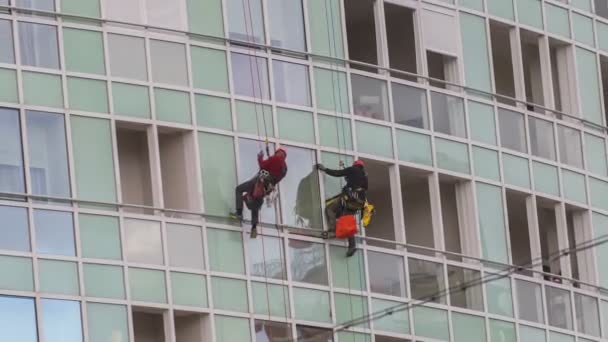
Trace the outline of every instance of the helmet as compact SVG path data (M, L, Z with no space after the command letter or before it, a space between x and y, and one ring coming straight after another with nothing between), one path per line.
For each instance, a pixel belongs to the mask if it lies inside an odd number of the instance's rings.
M357 161L356 159L352 165L353 166L360 166L364 167L365 165L363 161L358 159Z
M286 158L287 154L287 151L284 149L280 147L276 149L275 154L279 152L282 152Z

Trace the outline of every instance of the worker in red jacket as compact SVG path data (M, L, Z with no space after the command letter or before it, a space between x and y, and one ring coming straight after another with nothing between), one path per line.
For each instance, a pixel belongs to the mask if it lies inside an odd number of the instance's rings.
M242 220L243 202L245 202L252 215L251 239L257 237L257 225L259 221L259 213L264 201L264 197L272 192L274 188L285 176L287 172L286 158L287 152L282 148L278 148L273 155L266 159L264 157L263 151L260 151L257 158L260 171L252 178L245 182L238 185L235 190L236 210L229 215L235 219Z

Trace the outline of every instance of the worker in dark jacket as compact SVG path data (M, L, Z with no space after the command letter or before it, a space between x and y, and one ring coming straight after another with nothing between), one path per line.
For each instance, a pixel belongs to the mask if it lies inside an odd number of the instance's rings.
M357 159L350 167L338 170L327 169L322 163L317 165L318 169L333 177L345 177L346 183L341 193L327 200L325 212L327 218L330 231L335 231L336 220L340 216L348 214L353 214L362 209L365 203L368 189L368 176L363 161ZM354 235L348 239L349 246L348 247L347 256L352 256L356 251L356 243Z
M243 202L245 202L252 215L252 219L251 238L257 238L257 227L259 220L259 213L264 201L264 197L272 192L274 188L285 176L287 172L286 158L287 154L286 150L279 147L273 155L265 159L262 151L259 152L257 158L260 171L252 178L238 185L235 190L235 212L229 214L234 219L242 220L243 216Z

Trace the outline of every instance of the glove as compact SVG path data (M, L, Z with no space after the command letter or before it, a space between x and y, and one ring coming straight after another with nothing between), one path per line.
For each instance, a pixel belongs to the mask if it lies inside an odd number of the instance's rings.
M325 171L326 169L326 167L322 164L320 163L316 165L317 169L321 171Z

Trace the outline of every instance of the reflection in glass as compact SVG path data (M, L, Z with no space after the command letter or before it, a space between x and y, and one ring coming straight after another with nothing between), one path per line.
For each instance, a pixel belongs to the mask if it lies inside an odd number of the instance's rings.
M248 139L239 139L238 142L239 153L238 182L240 184L256 176L259 171L259 166L257 160L257 154L262 148L262 142ZM273 206L270 207L265 204L260 208L259 218L260 222L273 224L276 223L276 218L275 211ZM251 220L251 212L248 210L244 210L243 213L245 220ZM269 146L271 153L274 151L274 144L270 144Z
M267 63L265 58L236 53L231 53L232 73L235 95L247 96L255 98L269 99L270 97L268 71Z
M278 238L266 236L262 236L255 239L246 239L247 249L249 256L249 269L252 276L256 276L277 279L286 279L285 251L283 246L281 245L282 241Z
M1 339L4 341L37 342L37 331L34 299L30 298L18 297L0 296L0 323Z
M80 303L76 301L41 299L41 305L44 340L46 342L79 342L83 341L81 318Z
M498 112L499 126L501 138L501 146L510 149L521 152L526 153L526 141L524 117L523 114L499 108Z
M8 250L26 252L30 252L29 233L29 229L27 213L27 209L16 207L0 206L0 217L2 220L2 224L0 224L0 249L4 250Z
M20 129L19 112L16 110L0 108L0 192L25 193L24 171L22 152L22 147Z
M431 92L431 100L433 119L434 131L459 137L466 138L467 134L466 133L464 107L463 99L457 97L435 92Z
M64 116L60 114L31 111L26 111L26 124L28 141L29 157L29 165L32 193L42 195L61 197L70 197L70 192L66 138L64 120Z
M163 256L160 227L160 223L156 222L130 219L124 219L124 228L126 248L126 257L129 262L156 264L163 265Z
M529 117L530 142L531 148L531 153L536 156L552 160L556 160L555 143L553 125L551 122L539 119L533 117Z
M290 325L286 323L273 322L271 321L255 320L255 342L280 342L287 341L291 340L291 332Z
M297 337L296 341L317 342L333 342L333 333L331 329L326 329L314 327L305 326L301 325L296 325Z
M516 289L518 305L519 318L525 320L538 323L544 323L543 312L543 306L540 285L522 280L516 280Z
M395 255L386 254L372 251L368 251L369 275L370 285L372 292L401 297L406 297L406 292L405 273L403 257Z
M38 24L23 22L19 22L19 40L21 56L21 63L25 65L38 67L59 69L59 57L57 37L57 30L56 26Z
M575 167L581 168L583 167L582 156L582 151L581 134L578 130L571 128L563 126L558 125L558 136L560 155L560 161L565 164Z
M147 68L145 46L145 41L143 38L114 34L108 34L108 47L110 62L110 68L112 76L128 78L145 81L147 78Z
M571 308L571 300L569 291L547 286L545 289L546 301L547 302L548 320L549 325L565 329L571 330L573 329Z
M13 37L11 21L7 20L0 20L0 46L2 46L2 49L0 49L0 63L8 63L12 64L15 63Z
M229 26L229 38L254 43L264 43L264 33L265 35L262 8L262 0L228 0L227 2Z
M267 7L269 13L270 25L270 38L272 46L292 50L305 51L306 47L304 29L303 0L268 0Z
M34 222L36 234L36 248L38 253L72 256L75 256L75 248L73 222L72 214L68 212L53 211L45 210L34 210Z
M450 289L457 288L457 289L464 288L464 290L456 290L450 292L450 305L473 310L483 310L483 303L481 285L465 286L466 284L475 283L481 278L479 271L470 270L454 266L448 266L448 275L449 287Z
M411 294L412 298L422 300L430 300L433 302L444 304L446 300L444 296L432 297L437 293L445 290L445 284L442 264L409 258L408 262L409 268L409 274L411 286Z
M55 9L55 1L53 0L15 0L14 5L18 7L27 8L46 11L54 11Z
M322 225L321 214L321 208L319 186L319 174L314 166L317 162L314 150L293 147L283 146L287 152L287 160L288 172L286 176L279 185L280 189L282 208L282 217L283 223L287 225L308 228L321 229Z
M273 71L275 95L277 101L296 105L307 106L311 106L309 76L307 66L293 63L282 62L278 60L273 60Z
M293 281L303 282L321 285L328 285L327 264L324 244L322 244L299 240L289 239L290 266Z
M375 119L388 121L390 118L388 108L388 99L386 82L368 77L353 74L351 77L353 100L354 110L354 114L365 117Z
M599 337L600 335L600 328L599 311L598 302L595 298L577 293L575 293L574 296L577 327L578 331L588 335Z
M429 129L428 114L426 90L421 89L396 83L392 83L392 95L393 99L395 123L420 128L425 129Z
M204 268L202 231L200 227L194 226L167 223L167 245L170 266L200 269Z

